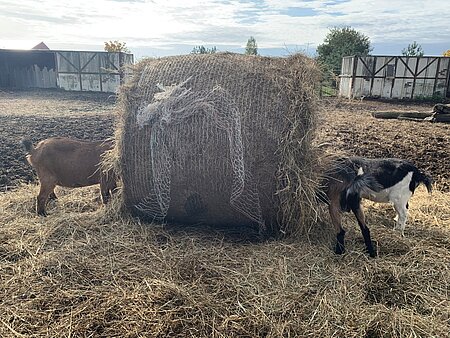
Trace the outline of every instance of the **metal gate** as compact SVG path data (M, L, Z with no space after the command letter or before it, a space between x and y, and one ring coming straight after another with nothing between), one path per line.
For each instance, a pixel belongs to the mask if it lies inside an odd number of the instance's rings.
M124 79L124 66L133 64L133 54L113 52L70 51L40 50L10 50L0 49L0 87L11 88L58 88L73 91L115 92Z
M114 92L123 81L123 67L124 65L133 63L133 54L102 52L56 51L57 76L58 86L63 89L75 91L87 91Z
M365 96L366 97L396 99L413 99L421 97L425 98L439 96L443 97L448 96L449 92L450 64L450 58L446 57L417 57L395 56L352 56L343 58L340 79L340 96L352 98Z

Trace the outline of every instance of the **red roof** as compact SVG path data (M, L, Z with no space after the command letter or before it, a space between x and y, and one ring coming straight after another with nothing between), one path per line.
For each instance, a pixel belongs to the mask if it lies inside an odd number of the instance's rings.
M33 47L32 49L35 50L49 50L48 46L43 42L40 42L40 43Z

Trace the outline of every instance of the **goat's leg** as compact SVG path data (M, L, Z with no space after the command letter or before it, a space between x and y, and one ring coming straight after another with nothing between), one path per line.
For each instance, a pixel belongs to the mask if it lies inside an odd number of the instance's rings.
M394 228L395 229L399 229L401 233L402 236L404 236L404 232L407 219L407 209L408 203L398 202L394 202L394 207L397 213L396 220L396 224Z
M51 200L56 200L58 199L54 191L52 191L49 195L48 199Z
M109 189L111 193L111 195L115 193L116 191L117 193L117 183L115 179L111 178L110 177L109 188Z
M333 225L335 229L337 242L336 240L335 254L343 254L345 251L345 231L342 227L342 223L341 222L342 216L339 205L339 202L333 203L333 200L330 204L329 209L330 214Z
M100 188L101 190L101 196L102 202L103 204L107 204L109 201L111 195L109 190L105 189L102 189L102 187Z
M111 194L111 182L110 184L111 177L107 176L109 175L102 174L100 178L100 190L103 204L107 204L110 198Z
M40 190L40 191L37 198L36 211L38 215L45 216L47 215L45 209L46 203L48 199L49 196L53 191L56 185L53 182L49 181L41 181Z
M366 224L365 219L364 213L361 207L361 198L357 197L352 201L351 202L351 209L352 211L355 215L361 230L367 250L371 258L372 257L376 257L377 254L375 249L374 249L370 234L370 231Z

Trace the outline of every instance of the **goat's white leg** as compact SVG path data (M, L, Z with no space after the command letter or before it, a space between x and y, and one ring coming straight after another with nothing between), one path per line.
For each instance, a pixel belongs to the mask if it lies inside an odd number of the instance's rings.
M396 216L394 218L395 223L393 229L395 230L399 230L400 228L399 223L400 213L401 208L399 204L398 203L394 203L394 205L393 205L396 212Z
M395 217L396 223L394 229L401 231L402 236L404 236L404 232L407 216L407 210L408 202L412 195L412 193L409 188L409 184L413 173L409 173L405 178L409 176L409 180L405 179L401 181L403 184L399 185L396 189L391 192L389 199L394 205L394 209L396 210L397 214L396 219Z
M394 227L395 230L400 230L402 236L404 236L404 232L407 218L407 200L406 202L402 201L399 201L394 203L394 207L397 213L396 219L396 223Z

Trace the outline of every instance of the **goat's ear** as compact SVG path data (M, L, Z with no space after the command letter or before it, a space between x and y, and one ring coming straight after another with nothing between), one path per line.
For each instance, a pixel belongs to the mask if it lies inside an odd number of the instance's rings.
M432 186L433 180L431 176L424 174L422 174L422 181L426 187L429 194L433 193L432 192ZM416 183L419 184L420 184L420 182Z
M426 185L425 183L428 193L431 194L432 194L432 185L433 181L434 180L431 179L427 180Z

